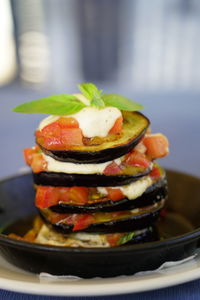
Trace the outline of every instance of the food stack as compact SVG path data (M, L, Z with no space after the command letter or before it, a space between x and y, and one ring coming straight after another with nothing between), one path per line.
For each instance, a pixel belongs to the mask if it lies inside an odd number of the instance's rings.
M58 95L24 104L16 108L15 111L22 112L43 112L52 114L41 122L35 133L36 139L36 147L24 149L25 161L31 166L36 190L35 204L44 223L35 236L35 242L39 243L72 247L111 247L155 240L157 237L154 225L164 205L167 194L167 184L165 174L155 161L156 158L161 158L168 154L168 142L166 137L161 134L151 134L149 127L150 123L148 119L138 111L142 106L124 97L114 94L103 94L91 82L79 85L82 94L66 95Z

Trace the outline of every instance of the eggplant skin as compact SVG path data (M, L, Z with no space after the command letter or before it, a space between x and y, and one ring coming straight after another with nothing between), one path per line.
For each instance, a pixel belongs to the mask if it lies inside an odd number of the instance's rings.
M151 227L147 228L148 229L144 232L138 235L134 236L133 237L131 240L126 243L120 246L131 245L143 243L156 241L160 239L159 233L155 225Z
M61 213L87 213L100 212L98 211L105 212L120 211L127 210L144 207L145 206L152 205L157 202L167 197L168 192L167 181L165 176L151 186L139 197L133 200L130 200L126 198L122 199L118 201L108 201L102 202L86 205L74 205L66 204L62 203L58 205L49 208L54 212Z
M127 125L125 123L124 135L118 139L112 142L106 142L102 145L90 146L81 147L81 149L67 150L49 150L43 147L43 146L36 142L42 150L43 152L57 160L66 162L79 163L101 163L115 159L131 151L139 142L144 135L145 135L146 131L150 124L150 122L147 117L142 114L138 112L123 112L124 118L128 120ZM131 133L131 124L133 129Z
M136 181L142 177L147 175L150 173L151 169L149 168L144 171L138 173L134 175L114 175L92 174L71 174L51 172L47 172L33 173L33 177L34 183L38 185L53 186L63 186L68 187L77 186L94 187L98 187L117 186L126 185L132 182Z
M135 230L139 230L153 225L159 217L159 215L161 208L158 208L153 211L149 212L146 212L140 215L135 216L118 220L109 221L109 222L91 224L90 226L82 230L77 231L73 231L73 225L68 225L60 223L58 224L51 224L47 218L41 213L43 212L39 210L39 213L46 224L55 230L64 234L69 233L75 232L106 233L114 233L119 232L117 233L126 232L131 232Z

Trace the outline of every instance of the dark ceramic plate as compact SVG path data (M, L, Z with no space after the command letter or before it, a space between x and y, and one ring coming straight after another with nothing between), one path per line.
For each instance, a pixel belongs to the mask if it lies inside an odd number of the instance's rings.
M32 187L32 179L31 174L21 175L0 181L0 227L3 233L0 236L0 254L5 257L8 261L21 268L35 273L46 272L54 274L67 274L80 276L84 278L97 277L95 276L108 277L122 275L129 275L139 271L148 270L152 270L158 267L166 261L179 260L193 254L198 247L200 238L200 179L185 174L172 171L168 171L167 174L169 182L169 198L167 206L167 210L157 225L159 231L162 238L160 241L136 245L130 245L107 249L95 248L97 249L78 249L47 246L29 243L12 239L6 236L7 232L23 233L31 224L30 219L36 212L34 205L34 191Z

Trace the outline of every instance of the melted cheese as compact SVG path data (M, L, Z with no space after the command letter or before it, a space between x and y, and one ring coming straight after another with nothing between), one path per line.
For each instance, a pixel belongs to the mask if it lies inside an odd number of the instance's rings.
M120 189L122 192L128 199L133 200L142 195L148 187L152 185L153 182L150 176L145 176L143 178L132 183L124 186L112 187L114 189ZM105 187L98 187L97 190L104 195L107 195L108 193Z
M122 116L122 114L120 110L115 107L107 107L99 109L100 108L93 107L89 107L89 106L82 109L82 110L77 113L71 115L67 115L63 117L72 117L76 119L78 121L80 129L81 129L84 137L91 138L96 136L101 137L106 137L118 118ZM41 130L46 126L53 122L54 122L61 116L49 116L40 122L38 129ZM75 94L79 100L83 102L84 104L88 105L88 101L83 95L79 94Z
M80 164L76 163L64 162L58 161L47 155L43 154L42 154L44 158L47 163L47 171L52 172L70 173L77 174L102 174L105 169L109 164L113 162L113 161L108 161L104 163L94 164ZM114 160L114 162L120 165L121 161L122 158L117 158L119 159Z

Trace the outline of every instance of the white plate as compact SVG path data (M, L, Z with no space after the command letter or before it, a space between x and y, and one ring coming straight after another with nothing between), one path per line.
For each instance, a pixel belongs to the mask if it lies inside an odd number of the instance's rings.
M130 293L146 291L171 286L200 278L200 255L197 255L196 258L190 260L175 266L169 267L155 272L143 272L142 274L138 274L134 276L122 276L113 278L101 279L102 278L72 280L66 279L60 279L59 281L42 279L37 275L23 271L9 264L0 256L0 288L12 291L34 294L64 296L92 296L109 295Z

